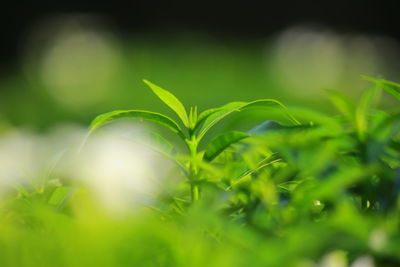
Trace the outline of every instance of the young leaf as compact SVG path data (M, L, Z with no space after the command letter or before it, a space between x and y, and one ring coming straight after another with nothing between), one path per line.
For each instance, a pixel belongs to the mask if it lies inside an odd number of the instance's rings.
M184 106L183 105L173 94L166 90L146 80L143 80L158 97L169 107L177 114L182 121L185 126L189 128L189 119L186 111Z
M197 121L197 115L198 117L197 110L197 106L195 106L190 108L189 119L189 127L190 129L194 129L196 125Z
M206 119L211 115L221 110L224 107L220 107L218 108L213 108L205 110L199 114L198 118L197 119L197 125L195 126L198 126Z
M250 135L246 133L236 131L232 131L232 132L225 133L218 136L211 141L207 146L203 158L206 161L211 161L227 148L231 145L240 141L245 138L249 137Z
M199 132L198 137L199 141L208 131L208 130L221 120L232 113L236 111L240 111L252 108L259 107L266 107L277 106L283 109L288 117L294 124L298 125L300 124L294 116L290 114L286 107L281 102L271 99L264 99L248 102L231 102L216 110L210 110L209 114L203 115L205 119L201 118L204 122ZM202 114L200 114L198 122L201 123L200 118Z
M99 115L93 120L90 126L90 132L92 132L98 128L113 121L121 119L128 119L126 118L134 119L138 119L151 121L164 126L180 136L183 140L185 137L178 124L170 118L164 115L157 113L148 111L136 110L118 110Z
M227 116L236 111L240 111L240 107L241 107L246 103L244 102L232 102L225 105L214 112L209 113L209 115L205 117L204 122L201 128L197 127L195 132L199 131L198 138L198 140L201 140L203 136L207 133L209 129L211 129L214 125Z
M286 115L291 122L296 125L300 125L301 123L290 113L288 109L284 104L279 101L272 99L260 99L262 100L257 100L250 102L246 104L242 107L239 109L244 110L249 108L260 107L262 108L265 107L277 106L283 109L286 114Z
M400 84L382 79L378 79L366 76L362 76L360 77L364 79L370 81L374 83L399 100L400 100Z

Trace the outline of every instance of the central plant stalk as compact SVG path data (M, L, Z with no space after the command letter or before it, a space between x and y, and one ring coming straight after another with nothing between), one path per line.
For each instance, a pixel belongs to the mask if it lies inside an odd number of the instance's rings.
M189 176L191 187L191 194L192 202L196 202L199 198L200 192L198 184L197 185L198 180L199 170L197 164L197 152L198 142L195 136L193 135L190 140L187 140L187 144L189 149L190 154L189 165L189 172L190 178Z

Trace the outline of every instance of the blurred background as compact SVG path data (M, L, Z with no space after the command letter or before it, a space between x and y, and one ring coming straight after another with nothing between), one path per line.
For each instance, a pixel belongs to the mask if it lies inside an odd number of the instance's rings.
M196 104L201 108L206 108L234 100L250 100L258 98L276 98L290 105L308 104L329 112L325 89L335 89L344 91L355 98L368 84L359 78L361 74L381 77L400 82L400 31L397 21L398 6L395 1L266 1L262 2L184 1L62 1L16 2L4 7L0 21L0 128L21 127L42 131L58 123L74 122L86 126L97 114L115 109L138 108L166 111L164 107L140 81L145 78L175 93L187 106ZM389 108L394 105L388 99L384 104Z

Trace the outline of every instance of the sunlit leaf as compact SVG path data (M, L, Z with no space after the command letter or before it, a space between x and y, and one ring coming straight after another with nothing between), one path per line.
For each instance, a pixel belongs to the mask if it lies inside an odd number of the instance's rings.
M176 98L173 94L166 90L146 80L143 80L160 99L177 114L182 121L185 126L189 128L189 119L185 108L178 98Z
M180 136L181 138L185 138L178 124L170 118L164 115L157 113L148 111L136 110L118 110L99 115L93 120L90 126L90 131L92 132L98 128L113 121L121 119L133 119L146 120L151 121L164 126Z

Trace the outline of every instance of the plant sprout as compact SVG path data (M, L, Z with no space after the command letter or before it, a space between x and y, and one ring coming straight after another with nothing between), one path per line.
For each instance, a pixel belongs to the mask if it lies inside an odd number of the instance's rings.
M250 134L238 131L233 131L222 133L210 141L206 146L205 151L198 151L199 144L212 127L226 117L236 112L252 108L275 107L279 107L294 125L299 125L300 123L294 116L290 114L286 106L274 99L261 99L249 102L232 102L220 107L208 109L198 114L197 106L189 108L189 114L184 106L178 98L168 91L146 80L144 80L154 94L160 98L180 119L179 123L166 115L160 113L144 110L117 110L102 114L96 117L92 122L90 126L90 133L102 126L116 120L130 118L150 121L163 126L171 131L175 134L185 143L189 160L186 162L182 162L175 158L174 159L177 164L181 168L191 185L191 198L193 202L199 199L200 193L199 183L201 176L199 161L211 162L214 159L228 147L250 136ZM172 147L172 145L164 138L157 134L157 141L165 147Z

